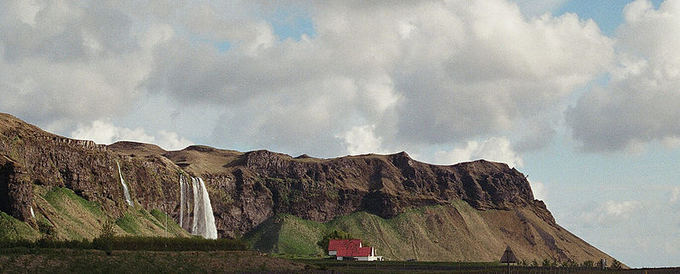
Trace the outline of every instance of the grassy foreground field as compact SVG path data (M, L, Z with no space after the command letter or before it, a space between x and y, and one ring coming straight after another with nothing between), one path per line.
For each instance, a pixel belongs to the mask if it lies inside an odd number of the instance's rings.
M11 248L7 249L0 249L0 273L208 273L264 271L287 272L301 272L305 270L306 264L268 256L254 251L138 251L116 250L108 257L105 252L98 250L72 249L50 249Z
M105 251L88 249L46 248L34 248L17 247L13 248L0 248L0 273L205 273L250 272L270 273L274 272L297 273L462 273L506 273L506 267L497 263L447 262L405 262L395 261L373 262L341 261L330 259L315 259L293 260L273 257L256 251L174 251L114 250L111 255L106 255ZM616 270L604 270L577 268L521 267L512 267L511 273L638 273L642 274L659 273L680 273L680 268Z
M497 262L414 262L394 261L372 262L346 261L307 259L292 260L294 261L311 265L313 269L336 273L507 273L507 267ZM543 273L547 274L568 273L638 273L643 274L680 273L680 268L637 269L628 269L622 270L608 269L602 270L595 268L571 267L533 267L511 266L510 273L532 273L536 274Z

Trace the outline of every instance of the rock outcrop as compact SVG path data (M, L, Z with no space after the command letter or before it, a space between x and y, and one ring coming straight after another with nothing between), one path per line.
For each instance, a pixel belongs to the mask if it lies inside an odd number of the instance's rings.
M505 164L481 160L447 166L426 164L413 159L405 152L389 155L366 155L341 157L332 159L319 159L304 155L294 158L288 155L262 150L244 153L201 146L191 146L179 151L166 151L154 145L129 142L120 142L106 146L87 141L69 139L43 131L10 115L0 113L0 210L28 223L32 222L29 210L33 205L32 185L67 187L87 200L98 202L109 215L117 218L127 209L118 175L116 160L120 164L134 204L147 210L159 209L180 222L180 194L179 179L183 174L203 178L210 196L219 237L237 237L245 234L275 215L284 213L319 222L327 222L341 216L363 211L385 218L391 218L410 209L435 205L448 205L456 201L464 201L478 211L519 209L532 212L548 225L561 230L543 203L534 199L529 183L523 174Z

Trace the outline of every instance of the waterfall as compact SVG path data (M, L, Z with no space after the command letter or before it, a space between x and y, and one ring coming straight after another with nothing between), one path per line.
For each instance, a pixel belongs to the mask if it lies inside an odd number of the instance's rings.
M184 208L185 204L185 184L183 180L183 176L180 174L179 178L180 192L180 207L179 224L181 228L183 225Z
M199 219L203 219L201 217L202 213L200 211L199 213L201 203L199 195L197 189L197 185L196 180L193 176L191 179L192 186L193 200L194 205L192 228L191 233L195 235L200 235L197 233L198 229L198 223Z
M200 218L198 229L198 231L193 232L196 234L201 235L209 239L217 239L217 232L214 217L213 211L211 206L211 202L204 182L202 178L198 177L199 178L191 178L195 181L200 193L200 204L202 215L199 215L201 219Z
M212 208L210 198L202 178L195 177L191 177L191 181L186 180L183 175L180 175L180 226L184 227L184 215L190 217L193 213L193 216L190 229L186 229L194 235L199 235L205 238L212 239L217 239L217 232ZM188 213L191 204L187 201L188 191L191 191L193 195L193 210L192 214ZM191 183L191 188L189 188L189 183Z
M116 162L118 169L121 183L123 187L124 195L125 200L128 205L131 206L133 205L129 191L125 181L123 178L120 166L118 161L116 161Z
M32 206L30 206L30 211L32 218L36 219L35 218L35 216L34 211Z

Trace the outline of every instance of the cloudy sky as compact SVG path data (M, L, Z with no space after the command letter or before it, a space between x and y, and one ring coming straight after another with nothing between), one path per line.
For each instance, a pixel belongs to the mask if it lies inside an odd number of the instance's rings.
M482 158L509 163L528 175L537 198L544 199L560 224L599 248L633 267L677 265L680 257L680 50L680 0L634 1L587 0L383 1L235 1L129 0L109 2L9 0L0 2L0 109L57 134L109 143L119 140L134 140L158 144L167 149L179 149L194 143L244 151L263 148L295 155L306 153L320 158L372 152L389 153L405 150L416 159L441 165Z

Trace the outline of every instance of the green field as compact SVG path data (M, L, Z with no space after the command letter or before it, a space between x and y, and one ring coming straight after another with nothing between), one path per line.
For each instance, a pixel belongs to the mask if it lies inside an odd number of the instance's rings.
M267 256L250 251L115 251L110 255L98 250L76 249L9 248L11 249L0 249L0 273L204 273L246 271L301 271L305 269L304 264Z

